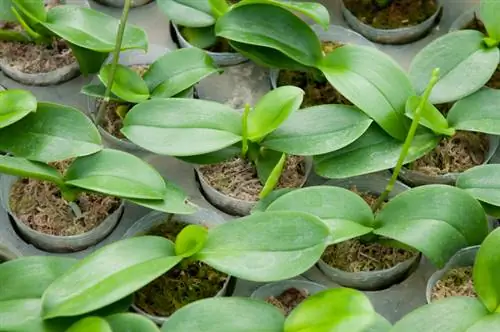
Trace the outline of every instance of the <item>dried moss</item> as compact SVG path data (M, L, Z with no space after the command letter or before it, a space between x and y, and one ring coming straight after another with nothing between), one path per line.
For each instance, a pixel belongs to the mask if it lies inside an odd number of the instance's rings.
M276 296L271 296L265 300L271 304L278 308L283 314L283 315L288 316L293 309L294 309L310 295L306 289L289 288L279 295L275 297Z
M473 279L473 267L463 267L450 270L444 275L442 279L438 281L432 290L432 294L431 296L432 300L437 300L445 298L454 296L458 296L477 297L477 294L474 288Z

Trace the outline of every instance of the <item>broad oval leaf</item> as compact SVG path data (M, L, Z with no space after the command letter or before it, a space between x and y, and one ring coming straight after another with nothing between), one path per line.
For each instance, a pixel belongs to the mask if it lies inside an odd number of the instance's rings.
M174 99L155 99L137 105L130 110L124 120L124 126L121 131L129 140L142 147L155 153L173 156L190 156L214 152L230 146L241 141L241 115L230 107L215 102L191 99L172 98Z
M481 245L476 257L473 273L474 283L474 288L482 302L486 306L490 312L495 312L500 313L500 286L498 281L498 277L500 274L500 257L497 253L500 246L500 229L495 229L484 241Z
M469 328L468 328L466 332L486 332L495 331L500 325L500 313L496 313L496 314L489 315L483 318Z
M413 60L410 69L410 78L418 94L423 93L427 86L433 70L436 68L440 68L440 79L433 89L429 99L432 104L440 104L458 100L477 91L487 83L497 68L500 58L500 52L498 48L486 49L483 45L484 35L478 31L468 30L463 30L447 34L431 43L421 50Z
M63 39L82 48L104 53L108 53L113 51L115 47L117 33L119 25L119 20L113 17L92 9L70 5L64 5L55 7L49 10L47 16L47 21L42 23L45 27ZM136 49L140 49L147 50L148 45L147 38L145 31L138 27L128 24L125 29L122 43L121 50Z
M460 174L457 180L456 186L466 191L478 200L495 206L500 206L500 165L496 164L491 164L487 165L481 165L470 169Z
M375 48L355 45L346 45L336 49L323 58L318 67L325 75L328 80L340 93L374 120L388 133L395 138L401 140L405 139L409 125L409 120L404 116L404 112L407 99L414 93L409 80L405 73L392 58Z
M0 155L0 172L3 173L12 175L22 177L32 178L44 181L49 181L54 183L58 185L63 185L63 178L61 174L54 168L47 165L43 163L30 161L24 158L14 157L10 156Z
M216 24L215 23L215 19L211 14L211 9L208 0L200 0L196 1L188 0L156 0L159 7L166 15L170 20L176 24L189 27L204 27Z
M37 108L37 101L35 96L29 91L15 89L17 90L8 90L0 91L0 128L3 128L14 123L18 121L32 112L35 112Z
M137 72L126 66L118 64L116 70L111 90L113 94L126 101L132 103L139 103L147 100L150 96L148 87L146 83ZM107 65L102 67L98 76L102 83L107 87L109 80L109 76L111 72L112 64Z
M43 319L66 316L73 316L90 312L115 302L134 292L166 272L180 262L181 258L176 256L173 243L163 237L143 236L123 240L113 243L98 250L85 258L75 265L67 272L52 283L43 295Z
M208 232L207 228L199 225L188 225L178 234L175 240L175 249L176 255L184 258L189 257L195 254L200 251L203 247L205 243L207 238Z
M35 23L41 22L45 21L47 17L47 13L44 5L45 1L39 0L12 0L12 4L16 10L20 12L27 17L28 21Z
M29 114L22 119L13 124L0 130L0 150L9 152L16 156L43 162L52 162L92 154L102 149L101 137L97 129L90 119L77 109L67 106L43 102L38 104L37 111Z
M500 135L500 91L498 90L487 88L483 88L477 92L456 102L447 115L448 123L453 127L459 130L474 131L497 135Z
M266 282L287 279L298 275L306 271L318 261L325 248L329 232L327 227L318 218L308 214L298 212L280 211L259 213L238 219L209 230L208 239L203 249L194 257L227 274L252 281Z
M421 115L420 124L432 130L433 132L450 136L454 136L455 132L454 128L450 128L447 120L436 107L428 102L426 102L420 112ZM406 114L409 118L413 119L416 111L422 101L422 97L418 96L413 96L408 99L406 106Z
M304 91L298 87L290 86L284 86L273 90L264 95L250 112L248 115L248 139L252 141L259 141L267 135L276 129L294 112L299 109L303 99Z
M373 121L356 107L341 105L321 105L296 111L277 129L265 137L261 145L268 148L290 154L305 156L323 154L343 148L354 142L357 139L367 130Z
M186 306L175 312L163 325L161 331L164 332L192 332L196 331L211 332L253 332L257 331L274 332L282 332L285 319L279 310L267 303L253 299L234 297L218 297L197 301Z
M500 25L498 21L498 18L500 14L500 2L493 0L480 0L480 15L481 19L484 24L489 36L497 41L500 41Z
M126 198L145 199L163 199L167 192L163 177L150 165L134 155L119 150L105 149L92 155L78 158L73 162L64 175L65 183L74 186L84 189L99 192L104 194Z
M108 323L111 327L113 332L135 332L133 331L142 332L159 332L159 330L155 323L154 323L148 318L142 315L129 313L121 313L117 314L111 315L105 318Z
M90 331L95 332L113 332L113 331L108 323L104 318L96 317L87 317L78 321L72 325L70 327L66 332L86 332Z
M378 214L376 218L377 229L375 230L376 234L393 239L417 249L426 255L436 266L441 267L460 249L469 246L480 244L488 234L488 225L486 215L478 201L462 190L451 186L441 185L429 185L411 189L401 194L389 201Z
M293 60L303 65L313 67L319 62L322 57L322 53L320 41L318 37L308 24L303 21L290 11L277 6L262 4L249 4L236 7L223 16L217 21L215 31L217 36L225 38L231 41L247 44L271 48L284 54Z
M389 169L396 166L403 144L388 135L374 123L358 140L344 148L334 152L314 157L315 167L316 174L329 178L346 178L375 172ZM433 134L424 132L415 136L412 145L409 150L405 163L411 162L421 157L436 147L439 142L440 137Z

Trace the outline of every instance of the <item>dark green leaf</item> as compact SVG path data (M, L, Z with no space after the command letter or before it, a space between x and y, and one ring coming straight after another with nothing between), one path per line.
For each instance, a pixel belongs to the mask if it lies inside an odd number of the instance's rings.
M159 332L159 330L155 323L146 317L142 315L129 313L121 313L106 317L106 321L108 322L111 327L113 332Z
M80 320L71 326L66 332L90 332L88 331L97 332L113 332L112 328L105 319L97 317L87 317Z
M146 83L137 72L126 66L118 64L116 70L111 90L113 94L126 101L132 103L139 103L147 100L150 96L147 84ZM104 85L107 86L109 81L109 77L112 65L108 64L100 69L99 78Z
M203 247L207 239L208 231L205 227L198 225L187 225L177 236L175 242L175 249L176 255L185 258L190 257L199 252Z
M0 155L0 172L16 176L25 177L48 181L52 182L59 185L63 185L63 180L62 176L56 169L49 166L43 163L30 161L24 158L14 157L10 156Z
M496 164L492 164L488 165L483 165L472 168L460 174L456 182L456 186L466 191L480 201L496 206L500 206L500 165Z
M217 42L217 38L215 34L215 27L216 26L212 25L207 27L200 27L196 28L192 27L183 27L179 30L185 40L195 47L202 49L208 48L213 45Z
M17 121L18 121L32 112L35 112L37 108L37 101L35 96L31 92L24 90L5 90L0 92L0 128L3 128Z
M71 43L67 42L78 62L80 71L85 76L89 74L98 73L101 67L110 54L107 52L98 52L81 47Z
M211 14L211 10L208 0L202 0L197 1L187 0L157 0L158 6L172 22L179 25L191 27L204 27L216 24L215 23L215 19Z
M487 307L490 312L495 312L500 313L500 284L498 281L498 277L500 274L500 257L497 253L500 245L500 229L495 229L484 241L481 245L476 257L473 274L474 280L474 288L483 304Z
M448 122L441 112L433 105L428 102L425 102L424 106L420 112L421 116L420 124L430 129L436 133L451 136L455 135L455 130L449 126ZM413 120L415 112L420 105L423 97L417 96L413 96L408 99L406 106L406 115Z
M500 25L498 19L500 12L500 2L493 0L480 0L480 14L481 20L484 24L489 36L497 41L500 41Z

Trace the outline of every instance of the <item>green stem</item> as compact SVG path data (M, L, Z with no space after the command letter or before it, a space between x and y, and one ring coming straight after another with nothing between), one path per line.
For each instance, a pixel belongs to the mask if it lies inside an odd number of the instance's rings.
M242 144L241 159L245 159L249 148L248 143L248 117L250 110L250 105L246 103L245 108L243 113L242 122Z
M100 105L96 118L96 122L98 125L102 122L106 108L106 104L109 103L111 92L112 87L116 71L118 65L120 52L121 48L127 20L129 12L131 5L131 0L125 0L124 6L121 17L115 44L115 48L113 53L113 57L109 76L103 100Z
M412 123L406 138L403 145L399 158L392 174L392 176L384 191L378 198L372 209L375 213L381 206L383 202L387 199L395 184L406 159L420 121L422 110L426 104L433 89L439 78L439 70L437 67L433 72L429 83L421 99L420 103L415 111Z

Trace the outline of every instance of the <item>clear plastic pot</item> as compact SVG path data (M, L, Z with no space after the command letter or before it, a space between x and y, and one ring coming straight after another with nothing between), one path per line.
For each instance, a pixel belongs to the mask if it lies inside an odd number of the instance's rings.
M440 15L442 8L442 0L437 0L438 8L434 14L422 23L412 26L393 29L378 29L364 23L346 8L343 0L341 2L341 8L344 18L350 27L372 41L381 44L405 44L413 42L421 38L429 32L435 25Z
M93 0L103 5L120 8L124 7L124 4L125 0ZM131 6L132 8L142 6L147 4L153 1L154 0L132 0L131 2Z
M310 281L302 280L298 280L292 279L290 280L286 280L273 283L266 284L256 289L251 295L251 299L267 300L270 296L276 297L280 295L285 291L291 288L294 288L300 290L306 290L309 296L311 296L315 294L328 289L326 286L316 283Z
M402 281L409 276L409 271L420 262L421 255L419 254L389 269L365 272L347 272L330 266L321 259L318 263L319 269L327 276L336 283L343 286L361 290L365 290L369 291L387 288ZM390 172L382 172L345 179L331 180L324 184L327 185L342 187L348 189L355 186L358 191L379 194L383 192L390 178ZM390 199L410 188L400 182L396 182L394 188L389 196Z
M411 187L432 184L440 184L455 185L457 179L460 173L449 173L435 176L429 175L403 167L399 175L399 179L408 185L413 186ZM488 135L489 141L489 148L485 155L485 160L483 165L488 163L494 155L498 148L500 141L500 137L495 135Z
M164 223L169 218L170 214L157 211L153 211L148 214L139 220L130 227L125 234L123 238L128 238L145 234L153 228ZM225 223L224 218L215 212L207 209L199 209L196 213L188 215L175 215L175 220L181 222L192 224L201 225L210 228ZM134 304L132 304L133 310L145 316L160 325L167 321L169 317L154 316L146 313ZM231 282L232 277L229 276L220 291L214 297L221 297L226 295L228 291L228 287Z
M462 14L453 22L449 30L451 32L460 30L464 29L476 16L479 20L480 18L480 10L479 6L475 6Z
M468 267L473 267L477 253L480 247L481 246L473 246L471 247L465 248L457 252L448 262L443 269L436 271L429 279L427 283L426 291L426 295L427 303L432 303L432 291L437 282L443 278L447 272L455 268Z
M111 233L118 223L122 215L124 208L123 200L117 209L95 228L82 234L70 236L56 236L39 232L31 228L19 219L16 216L11 210L9 204L10 193L12 185L20 178L4 174L0 178L0 182L1 188L0 193L0 197L3 206L12 218L16 227L17 231L27 242L44 251L58 253L69 253L83 250L98 243Z
M238 199L222 193L216 189L206 181L198 166L195 166L195 171L200 184L200 188L205 197L209 202L220 210L228 214L236 216L244 216L249 215L252 208L256 205L257 201L249 201ZM311 158L307 157L305 160L306 173L303 181L300 187L302 187L306 182L312 170L313 163Z
M231 66L239 64L247 61L249 59L238 53L231 53L229 52L219 53L207 51L206 52L214 61L216 65L223 66ZM171 35L175 37L179 44L180 48L190 48L195 47L187 41L180 32L179 27L175 24L171 22L170 25Z

